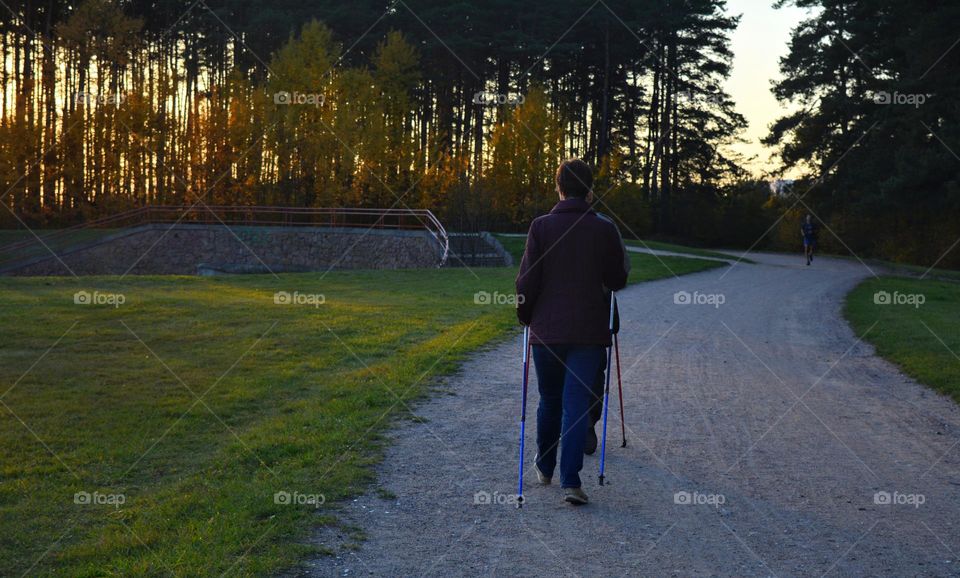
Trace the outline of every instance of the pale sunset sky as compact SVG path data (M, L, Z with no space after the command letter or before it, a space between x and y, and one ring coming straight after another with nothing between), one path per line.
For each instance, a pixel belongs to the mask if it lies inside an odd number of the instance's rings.
M732 15L742 15L739 26L732 36L731 49L734 55L732 75L726 83L726 89L736 103L737 111L747 119L749 125L743 136L749 142L731 147L745 156L756 156L755 160L747 165L757 176L770 172L776 165L769 149L760 144L760 139L767 134L769 125L785 112L771 92L771 80L780 78L779 59L787 53L790 32L800 21L810 17L807 10L789 6L778 9L773 8L774 0L727 0L727 12ZM790 178L796 176L792 174L783 175L773 174L773 178L781 177Z

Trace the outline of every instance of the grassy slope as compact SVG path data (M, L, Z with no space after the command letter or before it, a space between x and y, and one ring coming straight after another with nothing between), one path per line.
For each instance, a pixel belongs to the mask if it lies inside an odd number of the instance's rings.
M955 355L960 355L960 283L890 277L864 281L848 295L845 307L845 315L858 335L873 327L865 339L875 346L878 354L900 366L910 376L960 401L960 359ZM873 296L880 291L904 294L923 294L926 303L918 307L907 305L876 305Z
M715 251L663 242L646 240L642 241L636 240L624 240L628 246L642 247L652 249L679 253L697 256L736 260L743 251L732 251L729 255ZM741 263L754 264L755 262L745 257L739 260Z
M61 229L39 229L31 230L20 228L22 229L0 229L0 247L6 244L27 240L34 240L39 236L42 240L49 235L60 233ZM72 231L67 237L69 243L92 240L105 235L111 234L121 229L115 228L94 228L90 229L80 229Z
M667 251L690 255L726 259L731 259L731 255L724 254L709 250L690 247L655 241L624 240L628 246L643 247L658 250ZM525 237L498 235L494 235L501 243L507 251L511 253L518 263L522 255L525 241ZM744 257L740 262L753 264L754 262Z
M307 552L301 542L315 524L335 522L326 510L275 504L274 493L323 494L329 503L363 491L372 479L372 466L380 457L382 433L392 419L413 417L404 404L424 393L424 385L437 375L451 372L466 353L505 334L516 325L512 307L474 304L475 291L511 292L515 269L477 269L478 279L468 270L371 271L273 276L92 278L0 279L0 438L0 575L19 575L32 566L33 575L214 575L229 570L241 576L266 575L296 563ZM123 293L128 301L120 307L73 305L73 293L80 289ZM274 305L273 293L281 291L324 294L327 302L319 307ZM631 282L670 275L659 260L634 254ZM74 504L74 492L122 493L127 501L120 508ZM677 274L716 267L713 262L676 258L663 260Z
M900 276L960 281L960 271L940 268L932 268L921 266L874 259L867 259L863 261L874 268L886 268L891 274ZM859 261L856 257L848 256L840 256L849 260Z
M34 237L28 229L0 229L0 246L11 243ZM43 230L37 233L41 236L43 235Z
M26 258L45 257L49 255L51 250L58 251L79 243L85 243L116 232L118 229L105 229L82 229L71 232L58 238L48 238L48 235L54 234L58 230L48 229L44 230L38 229L34 232L24 229L0 229L0 265L8 264L13 261ZM22 241L29 241L30 243L16 249L6 249L7 245Z

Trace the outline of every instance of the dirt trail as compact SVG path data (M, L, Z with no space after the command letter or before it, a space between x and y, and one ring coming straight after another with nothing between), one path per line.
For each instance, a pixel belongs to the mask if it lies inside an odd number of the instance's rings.
M563 504L558 486L538 487L528 468L525 507L520 511L507 501L515 493L520 337L477 355L438 394L415 410L426 422L399 426L380 472L380 485L397 497L364 496L345 506L339 514L368 535L360 548L313 560L305 576L451 576L960 576L960 411L955 403L911 381L858 340L840 316L843 296L870 272L858 263L823 258L806 268L799 257L751 254L757 265L742 265L630 287L619 295L625 326L621 344L629 446L620 449L618 412L611 411L606 486L597 486L595 457L586 458L583 479L593 503L580 509ZM683 291L699 297L723 294L724 304L674 304L675 293ZM527 465L534 456L536 386L529 407ZM327 529L316 540L337 550L340 537ZM876 492L890 492L901 504L875 504ZM695 493L694 504L677 503L677 492ZM475 504L477 496L491 495L492 504Z

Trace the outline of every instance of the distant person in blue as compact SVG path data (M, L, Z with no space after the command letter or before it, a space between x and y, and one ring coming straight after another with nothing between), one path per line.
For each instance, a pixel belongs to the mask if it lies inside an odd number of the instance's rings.
M814 224L812 215L808 214L801 226L801 233L803 240L804 251L807 265L811 265L813 258L816 245L817 229L816 225Z

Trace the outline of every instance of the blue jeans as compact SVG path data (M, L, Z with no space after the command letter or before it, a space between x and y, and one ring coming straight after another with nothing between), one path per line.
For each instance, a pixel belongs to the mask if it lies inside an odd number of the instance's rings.
M547 476L552 477L557 464L557 446L560 445L560 479L562 488L577 488L581 486L579 474L583 464L583 451L587 428L592 425L588 415L590 407L595 399L592 386L605 359L605 350L604 346L566 345L533 345L533 353L540 397L537 415L537 440L538 454L537 467Z

